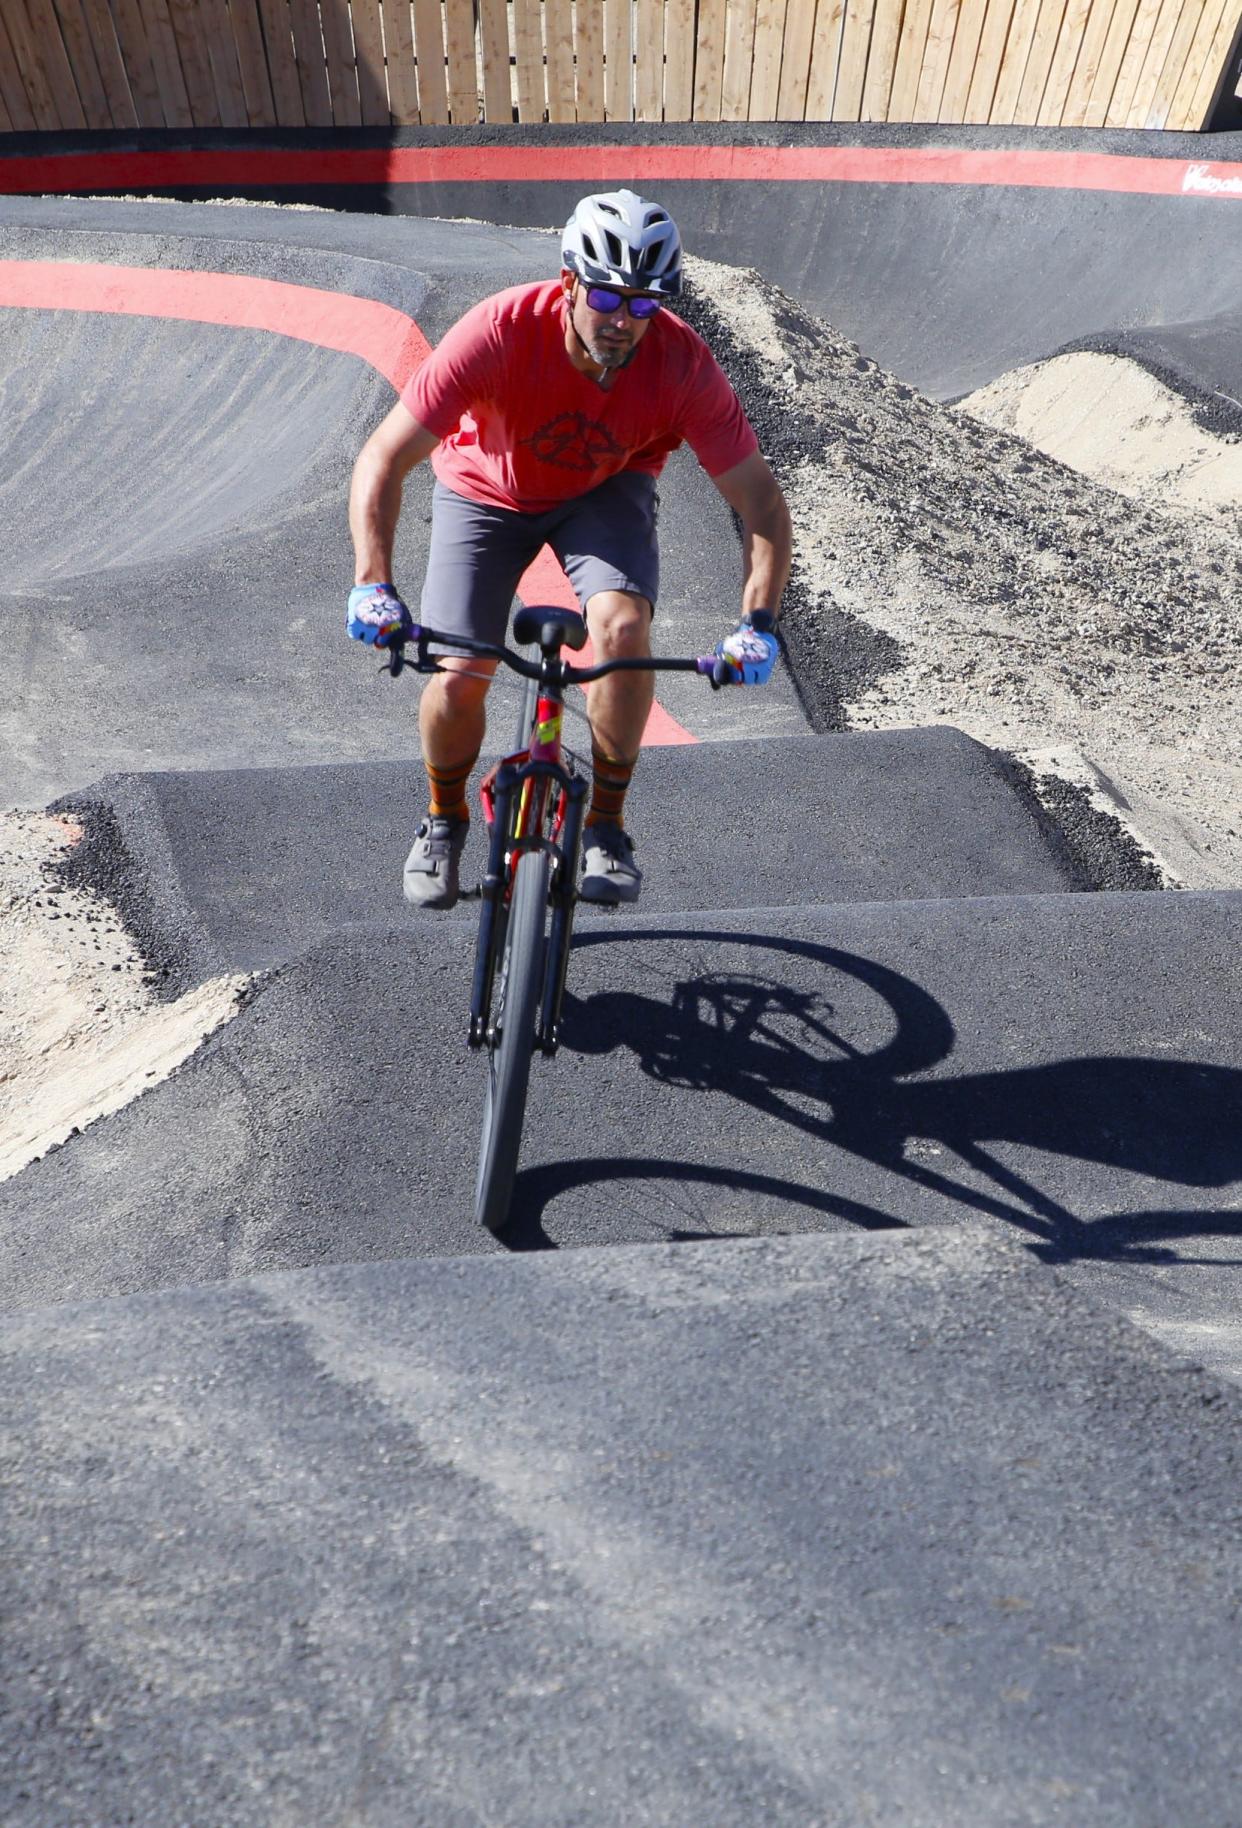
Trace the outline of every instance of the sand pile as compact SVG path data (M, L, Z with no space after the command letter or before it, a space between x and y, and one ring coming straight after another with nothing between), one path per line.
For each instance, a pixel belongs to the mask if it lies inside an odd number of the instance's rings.
M113 908L97 897L62 885L53 871L82 836L73 820L36 811L0 814L0 949L5 961L0 977L0 1180L8 1178L53 1146L157 1084L194 1051L203 1037L233 1015L245 978L218 977L173 1002L157 1002L142 961Z
M1217 518L1231 534L1242 530L1242 439L1205 429L1190 403L1139 363L1118 355L1077 351L1014 370L959 402L959 410L993 427L1013 433L1064 464L1159 513L1199 513Z

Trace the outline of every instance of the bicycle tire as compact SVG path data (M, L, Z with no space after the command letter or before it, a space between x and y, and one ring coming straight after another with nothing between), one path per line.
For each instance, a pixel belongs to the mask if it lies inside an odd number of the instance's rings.
M535 1026L541 1000L546 957L546 920L551 862L547 852L533 851L520 858L512 896L494 1013L500 1031L495 1044L488 1047L488 1075L476 1185L475 1214L480 1225L495 1236L502 1232L508 1217L521 1143L531 1064L536 1044Z

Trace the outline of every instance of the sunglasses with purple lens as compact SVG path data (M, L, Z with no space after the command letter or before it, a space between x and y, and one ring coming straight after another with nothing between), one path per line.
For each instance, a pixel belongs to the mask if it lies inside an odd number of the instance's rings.
M629 313L633 318L641 320L652 318L661 310L663 303L661 299L649 296L626 296L616 291L598 286L589 286L586 290L587 303L592 310L606 314L616 313L623 303L627 305Z

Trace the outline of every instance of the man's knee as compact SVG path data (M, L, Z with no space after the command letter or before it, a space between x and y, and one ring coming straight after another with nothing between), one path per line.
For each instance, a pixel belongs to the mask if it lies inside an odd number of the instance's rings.
M589 599L585 609L593 643L601 658L644 657L650 652L650 632L653 613L651 602L639 594L620 591L599 592Z
M486 672L474 669L467 671L461 670L450 661L444 671L435 675L428 685L427 692L438 710L449 717L477 712L487 695L494 665Z

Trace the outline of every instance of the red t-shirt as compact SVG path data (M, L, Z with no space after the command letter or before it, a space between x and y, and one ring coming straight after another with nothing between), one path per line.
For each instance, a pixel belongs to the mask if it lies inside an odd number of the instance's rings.
M431 461L442 483L468 499L535 514L588 491L622 469L659 473L670 453L686 440L709 475L720 475L754 452L758 441L732 388L701 337L666 309L651 321L632 358L606 391L573 366L565 346L567 304L559 280L510 288L478 303L452 328L407 384L400 396L413 417L442 440Z

